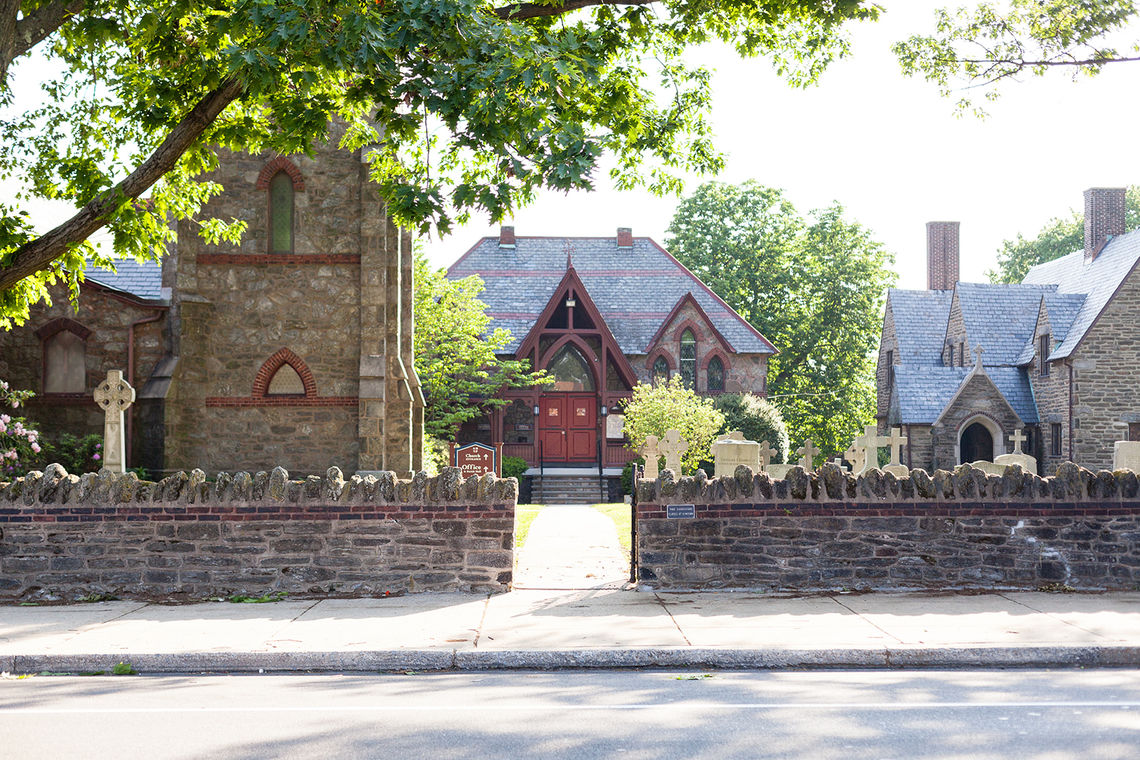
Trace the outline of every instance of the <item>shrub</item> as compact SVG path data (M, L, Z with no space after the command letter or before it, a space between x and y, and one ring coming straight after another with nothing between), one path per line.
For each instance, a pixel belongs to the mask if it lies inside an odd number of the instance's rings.
M767 441L776 452L772 460L775 464L788 462L789 444L788 432L780 411L775 405L753 394L723 394L715 400L715 407L725 416L725 425L721 432L733 430L740 431L746 439L758 442Z
M715 409L711 400L700 397L692 390L683 386L680 376L673 376L669 381L635 385L631 400L625 404L625 431L629 439L628 448L639 451L644 444L647 436L652 435L662 438L669 429L677 429L689 447L682 455L682 471L692 474L701 460L710 457L711 444L724 424L724 415Z
M513 456L505 456L502 460L501 470L503 479L512 477L519 478L525 473L529 466L524 458Z
M429 476L437 475L442 467L450 465L448 452L449 448L447 443L431 436L425 434L423 439L422 458L422 466Z
M621 476L621 483L622 493L626 495L632 495L633 491L633 476L632 472L635 464L640 467L644 466L645 461L644 457L637 457L624 465Z
M41 444L38 431L31 427L24 418L0 412L0 478L11 479L19 476L36 467L41 460ZM25 401L33 395L31 391L20 391L11 389L6 381L0 380L0 410L7 408L16 409Z
M103 465L102 458L102 435L91 434L80 437L68 433L64 433L54 438L45 438L41 441L43 448L40 458L41 464L58 463L69 473L76 474L99 471Z

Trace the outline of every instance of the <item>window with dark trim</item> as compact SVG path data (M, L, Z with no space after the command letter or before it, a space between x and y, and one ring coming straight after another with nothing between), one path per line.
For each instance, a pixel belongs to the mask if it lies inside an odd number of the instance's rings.
M1062 435L1062 424L1055 422L1051 424L1051 431L1050 452L1052 456L1061 456L1063 448Z
M713 357L709 362L706 370L707 376L707 390L710 392L721 392L725 390L725 372L722 360L718 357Z
M274 175L269 184L269 245L268 252L272 254L294 253L294 236L293 232L294 214L294 183L288 173L283 170Z
M1128 425L1128 441L1140 441L1140 422L1130 422Z
M659 380L664 381L668 379L669 371L668 363L664 356L658 356L653 363L652 374L652 380L657 381Z
M1039 372L1040 376L1044 377L1049 375L1049 364L1047 360L1050 352L1050 334L1042 334L1039 339Z
M692 330L686 329L683 333L680 340L680 373L684 386L690 389L695 389L696 371L696 340Z
M893 386L894 376L894 355L893 350L886 351L886 363L887 381L888 387Z
M958 352L959 356L959 361L958 366L962 367L966 367L965 345L965 341L959 343L959 348Z

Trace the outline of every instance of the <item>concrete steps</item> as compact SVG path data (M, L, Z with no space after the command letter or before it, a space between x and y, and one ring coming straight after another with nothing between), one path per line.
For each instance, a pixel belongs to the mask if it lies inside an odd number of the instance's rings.
M591 504L604 502L599 476L595 474L569 475L547 475L535 476L532 485L532 502L539 504Z

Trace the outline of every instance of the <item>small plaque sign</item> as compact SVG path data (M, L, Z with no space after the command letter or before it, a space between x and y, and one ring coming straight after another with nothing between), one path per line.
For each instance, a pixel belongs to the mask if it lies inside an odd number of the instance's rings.
M686 505L666 505L667 519L695 519L695 505L690 504Z
M453 448L453 464L462 471L463 477L480 476L489 473L499 474L498 459L496 448L480 443L471 443Z

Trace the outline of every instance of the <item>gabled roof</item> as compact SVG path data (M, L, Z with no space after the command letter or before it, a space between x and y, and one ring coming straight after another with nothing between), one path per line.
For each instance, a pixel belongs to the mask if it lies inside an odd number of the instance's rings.
M1056 345L1065 340L1073 321L1079 312L1086 297L1084 294L1066 294L1054 292L1045 294L1043 300L1052 337ZM1031 334L1016 362L1020 367L1031 363L1037 352L1037 346ZM1038 330L1035 324L1034 333Z
M984 365L989 366L1015 366L1026 343L1032 340L1042 296L1057 290L1057 285L995 284L960 283L955 286L971 350L981 344L984 349Z
M775 347L673 257L649 238L634 238L632 248L618 248L616 238L573 238L517 237L515 249L500 248L496 237L484 237L447 270L450 279L479 274L486 286L481 296L492 319L491 327L506 327L514 338L503 350L514 354L542 312L566 272L568 257L624 354L645 354L655 333L682 296L689 292L735 353L775 354Z
M951 290L912 290L890 289L888 293L888 306L891 310L895 324L895 333L899 344L900 360L903 364L935 365L939 363L944 339L946 322L953 294Z
M895 369L895 392L898 398L901 424L933 424L951 403L973 372L973 368L953 367L910 366L902 365ZM1024 370L1016 367L986 367L985 373L1020 419L1027 424L1039 423L1039 417L1027 374Z
M1053 360L1066 358L1073 353L1130 273L1135 269L1140 258L1140 230L1111 238L1092 262L1086 262L1083 250L1076 251L1058 259L1035 266L1028 272L1023 282L1027 284L1055 284L1058 292L1065 294L1083 294L1085 298L1066 333L1065 339L1054 350L1048 359Z
M697 313L709 326L713 330L713 335L726 350L731 350L731 346L720 332L704 310L696 300L691 293L685 293L679 299L647 345L647 350L657 344L678 315L686 305L691 305Z
M161 280L162 276L161 261L148 261L141 263L133 259L122 259L115 262L115 272L108 269L91 267L85 271L86 279L116 291L132 295L144 300L163 300Z

